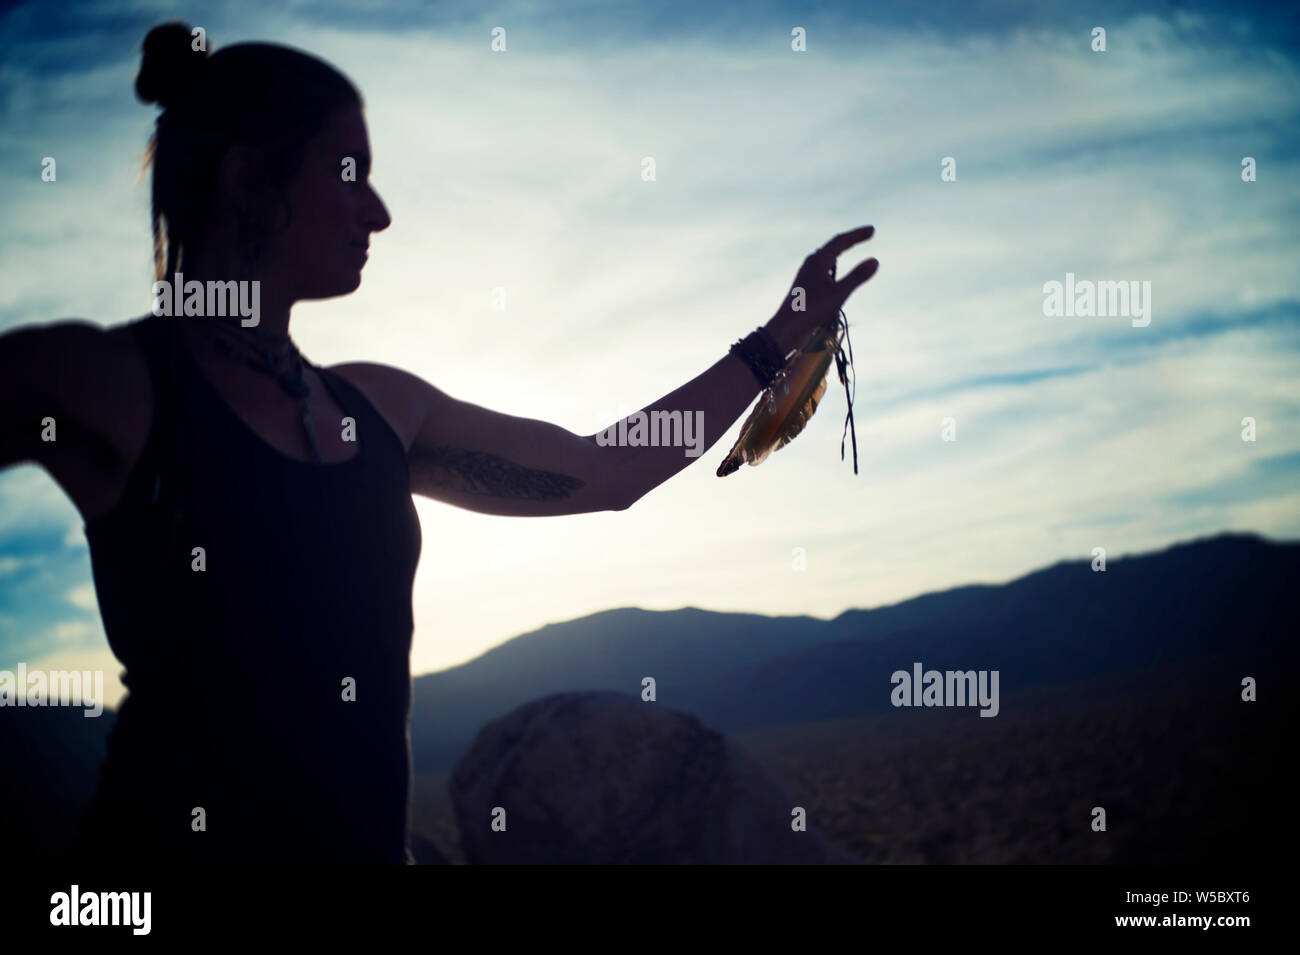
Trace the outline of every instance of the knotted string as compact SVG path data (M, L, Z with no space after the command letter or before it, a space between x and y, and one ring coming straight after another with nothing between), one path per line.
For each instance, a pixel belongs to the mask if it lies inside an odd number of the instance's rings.
M858 475L858 456L856 444L856 432L852 414L852 406L856 389L856 371L853 372L853 387L851 393L846 372L853 369L853 364L851 341L849 337L847 321L842 321L844 332L844 341L848 346L848 355L846 360L843 345L839 346L835 358L838 376L846 391L846 398L848 409L846 414L845 431L851 434L854 459L854 474ZM844 460L844 435L842 432L841 451L841 459ZM843 316L842 309L839 316Z

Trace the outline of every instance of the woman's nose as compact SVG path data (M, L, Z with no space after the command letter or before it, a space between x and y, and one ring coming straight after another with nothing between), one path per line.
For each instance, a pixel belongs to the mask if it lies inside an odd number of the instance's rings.
M377 232L386 229L391 223L391 218L381 198L373 187L368 186L368 201L363 213L364 222L371 231Z

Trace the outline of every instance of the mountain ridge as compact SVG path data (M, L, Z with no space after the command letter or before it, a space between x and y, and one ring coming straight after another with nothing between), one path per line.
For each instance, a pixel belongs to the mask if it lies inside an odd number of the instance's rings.
M529 700L550 693L584 689L640 693L642 677L655 677L658 701L694 714L725 732L889 711L888 675L917 661L929 668L1000 669L1005 692L1203 658L1207 669L1248 663L1256 653L1275 650L1281 630L1273 622L1296 619L1300 607L1284 585L1300 577L1300 543L1273 542L1257 534L1228 532L1172 544L1158 551L1108 559L1106 572L1092 572L1090 558L1060 561L1001 584L968 584L874 608L847 610L831 619L717 612L689 606L663 612L625 607L547 625L503 643L469 662L414 679L412 738L417 770L446 770L473 738L467 730Z

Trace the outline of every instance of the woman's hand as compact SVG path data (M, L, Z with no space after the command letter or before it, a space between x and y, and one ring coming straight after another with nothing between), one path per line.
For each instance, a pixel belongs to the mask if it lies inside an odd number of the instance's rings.
M804 260L780 309L766 325L785 354L802 345L815 328L829 325L836 319L843 304L853 292L876 272L879 262L874 257L866 260L839 281L835 279L837 256L851 247L872 237L874 226L864 226L838 235Z

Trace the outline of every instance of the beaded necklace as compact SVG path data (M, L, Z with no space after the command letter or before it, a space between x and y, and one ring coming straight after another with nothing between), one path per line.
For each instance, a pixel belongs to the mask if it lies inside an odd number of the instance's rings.
M211 339L222 354L235 360L242 360L251 367L274 378L283 390L298 400L301 423L317 463L324 463L307 401L311 389L303 377L304 367L314 367L300 352L289 336L270 335L261 331L245 332L221 322L209 322L210 326L221 330L221 335ZM269 343L273 346L288 346L278 354L271 348L259 347L258 342Z

